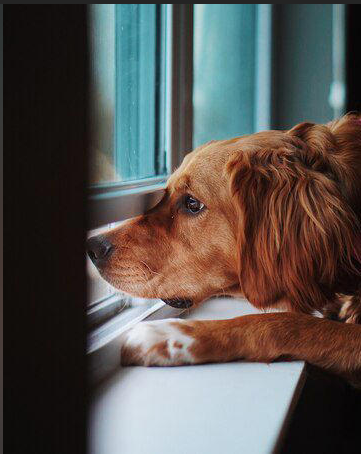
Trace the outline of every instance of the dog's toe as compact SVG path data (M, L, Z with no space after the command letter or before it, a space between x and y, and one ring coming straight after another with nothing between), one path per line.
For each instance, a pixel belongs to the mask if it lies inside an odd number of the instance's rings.
M195 363L194 358L189 349L195 339L181 331L181 325L186 323L184 320L176 319L163 320L139 323L124 333L121 340L121 364L125 366L130 365L157 366L171 366Z

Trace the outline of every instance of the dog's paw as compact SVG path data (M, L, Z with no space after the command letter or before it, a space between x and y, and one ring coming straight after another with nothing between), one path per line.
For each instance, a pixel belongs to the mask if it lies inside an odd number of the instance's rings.
M168 319L156 321L142 322L137 324L122 335L121 344L121 365L162 366L175 366L195 363L195 358L189 349L196 340L187 333L191 330L192 322L179 319Z

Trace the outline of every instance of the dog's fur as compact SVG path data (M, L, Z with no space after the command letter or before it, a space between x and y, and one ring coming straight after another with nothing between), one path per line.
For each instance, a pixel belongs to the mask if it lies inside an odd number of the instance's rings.
M167 330L151 324L146 330L154 332L149 345L128 342L123 349L123 362L134 364L176 364L227 361L239 358L261 361L271 361L284 357L304 360L338 373L356 375L361 372L361 327L356 324L361 319L361 117L355 113L325 125L302 123L287 131L268 131L224 141L215 141L205 144L186 156L182 164L170 178L162 201L145 215L132 219L106 235L114 247L109 257L97 265L102 276L114 286L136 296L169 300L187 300L196 305L213 295L245 295L254 306L263 309L273 307L282 308L288 312L253 315L222 321L169 321ZM196 215L184 210L184 197L187 193L204 203L205 208ZM184 341L180 342L173 330L193 341L187 344L187 355L180 354ZM178 344L178 354L170 354L169 341ZM316 310L335 320L313 316Z

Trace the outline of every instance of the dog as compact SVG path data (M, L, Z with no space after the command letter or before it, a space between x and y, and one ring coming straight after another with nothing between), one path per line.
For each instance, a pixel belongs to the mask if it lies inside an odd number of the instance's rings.
M182 164L170 177L162 200L145 214L129 220L114 230L88 240L88 253L103 278L118 289L135 296L147 298L160 298L173 307L190 308L215 295L245 296L258 309L278 308L282 311L211 321L172 319L139 323L123 335L121 360L124 365L167 366L231 361L239 359L267 362L283 359L305 361L358 382L361 378L361 283L361 115L352 113L326 124L302 123L286 131L265 131L228 140L209 142L186 155Z

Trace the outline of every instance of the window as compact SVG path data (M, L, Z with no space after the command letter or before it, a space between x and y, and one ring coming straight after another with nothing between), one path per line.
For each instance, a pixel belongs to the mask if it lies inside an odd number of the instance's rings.
M270 107L271 9L271 5L241 4L195 4L194 9L194 32L193 36L194 48L193 107L194 112L193 135L193 143L195 147L213 139L224 139L251 133L270 127Z
M194 9L194 77L193 105L194 111L194 147L213 139L223 139L254 132L255 82L256 10L258 5L250 4L195 4Z
M167 175L169 162L167 158L166 141L166 89L167 81L166 60L167 44L166 40L167 26L165 5L143 4L104 5L90 5L91 30L92 92L92 142L91 183L98 184L136 180L162 175Z

